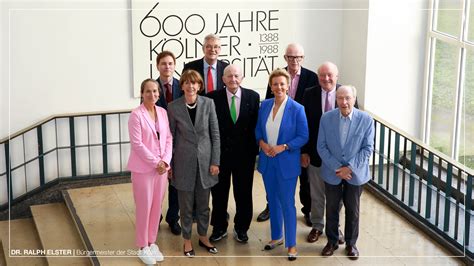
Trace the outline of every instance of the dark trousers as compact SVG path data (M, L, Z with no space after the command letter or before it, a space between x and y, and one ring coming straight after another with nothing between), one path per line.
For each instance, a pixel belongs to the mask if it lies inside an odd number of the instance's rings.
M339 218L340 202L342 198L345 209L345 224L344 231L346 245L355 245L359 234L359 219L360 197L363 190L362 186L351 185L344 180L338 185L332 185L325 182L326 208L326 230L325 230L329 243L336 245L338 241L338 232Z
M299 193L300 201L303 207L301 209L302 213L306 215L309 215L311 211L311 201L310 186L307 172L307 168L301 168L301 173L299 177L300 182L300 186Z
M232 174L232 182L234 197L236 205L236 213L234 219L234 228L238 230L246 231L248 230L252 219L253 211L252 191L253 183L253 178L255 161L244 163L238 161L243 158L236 158L234 162L224 163L221 161L219 177L219 181L215 186L211 188L212 200L212 207L211 224L214 226L213 230L227 230L228 225L227 218L227 212L231 179Z
M168 189L168 206L169 204L168 210L166 216L166 221L168 224L172 224L177 223L180 217L179 216L179 212L178 193L176 189L176 188L169 184Z

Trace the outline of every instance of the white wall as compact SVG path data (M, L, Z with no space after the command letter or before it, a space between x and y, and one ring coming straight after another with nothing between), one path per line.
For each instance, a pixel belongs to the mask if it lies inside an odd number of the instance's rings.
M27 127L52 115L67 113L130 109L137 105L138 101L132 97L132 86L139 86L132 81L132 61L131 18L129 8L130 0L104 1L87 1L73 2L62 0L54 1L3 1L1 8L1 80L1 118L0 139ZM304 66L313 70L326 59L341 65L341 51L343 43L343 21L342 0L330 1L288 1L276 2L268 0L259 2L245 0L239 2L237 6L248 10L249 6L259 8L279 8L286 22L290 17L290 23L281 26L285 34L283 47L289 42L301 42L307 51ZM285 66L282 50L276 66ZM267 80L259 87L264 88ZM223 4L218 1L208 1L216 3Z
M427 11L429 1L417 0L400 0L396 1L370 0L367 48L367 59L365 97L364 103L366 109L417 138L422 140L422 119L424 63L425 64L429 9Z
M1 115L2 121L0 138L6 137L9 133L13 133L49 116L63 113L129 109L137 105L137 100L132 98L131 81L131 57L130 18L127 1L111 2L84 2L67 4L61 1L42 2L9 1L2 4L1 14L2 20L2 59L2 101ZM9 118L11 119L10 127L3 125ZM11 103L8 107L8 97Z

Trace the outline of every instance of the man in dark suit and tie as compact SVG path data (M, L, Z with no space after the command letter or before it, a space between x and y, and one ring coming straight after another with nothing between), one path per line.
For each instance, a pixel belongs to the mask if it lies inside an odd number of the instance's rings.
M325 188L324 181L320 174L321 159L316 149L316 145L319 129L319 125L322 114L337 108L336 95L336 89L341 85L337 84L339 72L337 66L331 62L325 62L317 69L319 85L307 89L304 95L303 106L304 104L310 134L308 143L302 149L302 153L301 158L302 166L307 168L308 178L310 186L311 200L311 215L312 229L307 237L307 241L311 243L316 242L319 238L323 231L324 227L325 193ZM344 237L341 231L339 231L339 244L344 244ZM356 100L355 107L358 107Z
M222 77L227 89L212 92L206 95L214 100L219 126L221 155L220 164L219 182L211 189L212 197L212 209L211 224L214 229L209 241L218 241L227 236L227 211L231 177L236 205L236 213L234 219L234 238L239 242L244 243L248 241L247 231L250 225L253 213L252 194L253 176L258 148L255 137L255 129L258 117L259 101L259 95L255 91L240 87L243 77L242 70L236 65L230 65L225 68L223 77Z
M350 259L355 260L360 256L356 244L359 233L359 222L360 198L364 184L370 180L369 159L372 154L374 146L374 121L370 115L354 107L357 93L355 87L348 85L343 85L338 88L336 92L337 109L325 113L321 118L317 142L317 149L322 161L320 173L325 183L326 207L326 234L328 241L322 252L322 256L331 256L338 247L338 231L340 202L342 199L345 209L345 228L346 254Z
M290 74L291 79L289 86L288 95L297 102L301 104L303 103L303 98L305 90L310 87L318 86L318 77L315 72L314 72L301 66L304 59L304 49L300 44L292 43L287 46L284 58L287 63L287 67L285 68ZM306 168L302 168L300 176L300 192L299 190L300 201L304 207L300 210L304 213L305 222L308 226L312 225L310 218L311 206L311 201L310 190ZM266 209L258 216L257 221L264 221L269 219L268 203ZM270 87L267 85L266 99L273 98Z
M224 88L224 84L222 79L224 68L229 64L221 60L217 60L221 51L221 43L220 38L214 34L210 34L205 37L203 47L204 57L200 59L192 61L184 65L183 72L188 69L196 70L200 74L204 81L204 88L199 94L204 95L215 90L220 90Z
M163 51L156 57L156 63L159 74L157 81L159 84L160 96L156 104L157 105L167 110L168 103L182 96L183 93L179 85L179 80L173 77L175 69L176 61L174 54L169 51ZM169 225L171 232L176 235L181 235L181 228L178 222L179 220L179 207L177 193L176 189L171 185L168 186L168 201L169 207L166 216L166 220Z

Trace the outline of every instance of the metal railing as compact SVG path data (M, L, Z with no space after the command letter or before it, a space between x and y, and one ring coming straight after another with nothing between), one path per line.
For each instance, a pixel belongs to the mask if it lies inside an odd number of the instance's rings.
M75 178L90 178L127 175L126 162L128 158L129 146L127 123L130 110L60 115L48 118L5 139L0 141L0 151L4 149L0 156L0 162L4 161L0 167L0 196L0 210L8 209L8 202L13 204L56 183L62 179Z
M370 190L382 194L394 205L401 210L402 215L414 223L424 227L424 231L445 244L444 246L460 256L465 256L472 261L474 250L473 233L471 229L474 225L473 212L473 171L407 134L372 114L375 121L375 145L371 163L372 179L369 183Z
M465 167L372 114L375 121L375 147L371 163L372 179L369 183L369 189L388 199L390 205L413 223L425 228L427 232L457 254L466 255L472 259L474 250L472 227L473 227L473 171ZM129 146L127 123L130 110L110 112L63 115L52 117L38 123L6 139L0 141L0 165L0 188L5 187L5 191L1 191L0 195L8 195L8 198L0 198L0 209L8 209L8 202L14 203L45 188L61 179L72 178L93 178L110 176L127 175L126 164L130 147Z

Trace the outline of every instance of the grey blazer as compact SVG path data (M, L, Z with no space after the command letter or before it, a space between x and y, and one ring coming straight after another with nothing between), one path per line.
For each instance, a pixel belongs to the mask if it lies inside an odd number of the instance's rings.
M218 182L218 175L212 176L210 173L210 165L220 165L220 141L218 121L213 100L202 96L197 97L197 107L194 127L185 104L185 97L183 96L169 104L168 109L168 113L171 132L173 136L173 176L171 183L176 189L184 191L193 191L195 185L197 173L197 165L199 165L199 174L203 188L210 188Z

